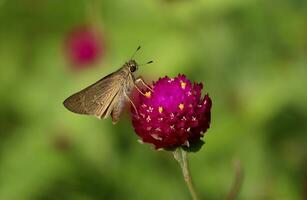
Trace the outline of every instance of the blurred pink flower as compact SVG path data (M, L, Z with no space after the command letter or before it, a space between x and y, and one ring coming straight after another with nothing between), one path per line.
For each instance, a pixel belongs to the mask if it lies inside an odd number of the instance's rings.
M73 28L68 34L66 39L65 46L66 54L69 60L73 65L74 68L84 68L91 64L93 64L99 60L104 54L105 48L102 36L100 32L97 28L87 25L79 26Z

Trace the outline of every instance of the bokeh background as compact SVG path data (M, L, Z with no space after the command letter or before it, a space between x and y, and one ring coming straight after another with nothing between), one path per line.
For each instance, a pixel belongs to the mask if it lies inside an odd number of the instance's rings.
M145 1L129 0L0 0L0 179L0 200L59 200L138 199L171 199L182 200L190 198L179 167L169 152L155 150L149 145L140 145L132 127L128 110L122 117L119 123L113 127L110 119L101 121L93 117L76 115L66 110L61 103L65 98L120 67L133 53L139 44L143 49L134 57L140 64L154 59L153 64L140 67L139 72L149 83L164 75L174 76L182 72L192 80L203 82L213 101L211 129L205 135L205 144L199 152L190 155L190 165L196 187L201 197L207 199L224 199L234 179L234 161L239 160L244 170L244 180L238 199L258 200L267 199L289 200L307 199L307 157L306 153L307 133L307 3L303 0L282 0L278 1L256 0L149 0Z

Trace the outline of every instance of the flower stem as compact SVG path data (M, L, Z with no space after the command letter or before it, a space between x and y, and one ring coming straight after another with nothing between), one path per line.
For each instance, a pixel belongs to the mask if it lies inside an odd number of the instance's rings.
M194 187L190 174L189 169L187 156L187 152L180 148L178 148L172 153L174 154L174 158L177 160L181 167L184 179L187 185L193 200L198 200L197 194Z
M237 199L237 197L240 191L242 184L244 176L243 170L241 164L241 163L239 160L235 162L235 178L232 186L231 189L227 195L225 199L228 200L233 200Z
M99 28L102 26L101 20L100 9L100 1L98 0L91 0L87 2L87 8L86 6L87 17L89 21L94 27Z

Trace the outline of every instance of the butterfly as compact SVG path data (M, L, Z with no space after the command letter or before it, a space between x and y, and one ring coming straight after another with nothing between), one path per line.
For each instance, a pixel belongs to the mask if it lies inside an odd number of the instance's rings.
M79 114L90 115L95 116L100 119L105 118L111 116L113 124L114 124L118 121L123 109L126 102L129 101L136 111L137 114L137 110L133 102L129 96L134 88L135 87L141 94L146 95L138 88L137 84L141 83L151 91L153 90L145 83L142 77L135 78L134 74L138 69L139 66L136 61L131 58L131 59L124 64L121 68L114 72L104 77L93 84L67 98L63 103L66 108L72 112ZM133 57L140 48L140 45L135 52L132 57ZM153 63L150 61L145 64Z

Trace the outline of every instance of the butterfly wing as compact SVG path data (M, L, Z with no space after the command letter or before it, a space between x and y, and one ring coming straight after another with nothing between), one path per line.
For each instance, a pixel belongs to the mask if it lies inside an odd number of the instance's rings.
M114 124L118 121L122 111L125 105L125 100L129 99L132 104L133 104L129 96L133 89L135 85L135 79L133 75L133 74L130 73L124 83L123 86L116 96L116 100L113 102L116 102L112 107L110 114L111 115L113 124Z
M124 107L125 103L125 95L122 89L117 95L115 98L117 98L115 102L117 103L113 105L112 108L110 115L111 115L113 124L115 124L119 119L121 113Z
M99 118L105 118L109 116L109 112L106 110L111 109L112 103L116 99L118 95L121 90L123 81L124 81L123 73L120 69L119 71L113 73L103 78L95 83L80 91L72 95L65 100L63 104L69 110L75 113L89 115L93 115Z

